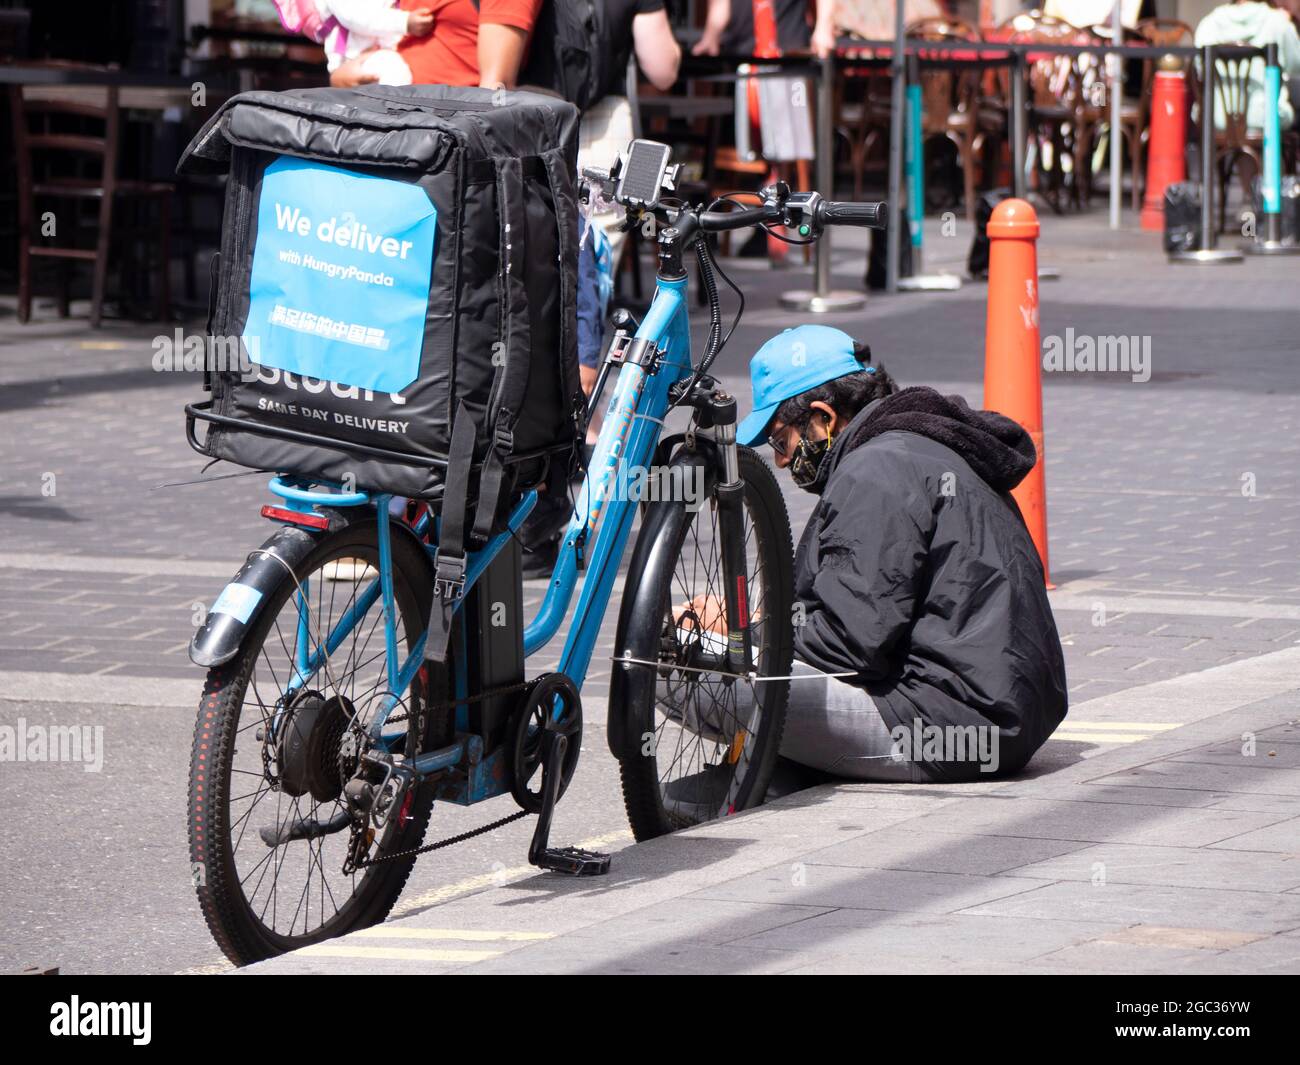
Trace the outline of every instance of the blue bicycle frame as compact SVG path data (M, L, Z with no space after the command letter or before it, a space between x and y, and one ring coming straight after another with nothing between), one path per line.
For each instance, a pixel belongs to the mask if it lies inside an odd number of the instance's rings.
M636 512L636 501L616 493L619 466L629 470L648 467L662 430L672 385L692 373L685 279L658 279L654 299L634 339L648 343L658 354L652 373L639 363L625 362L616 378L614 392L539 612L522 634L525 657L549 644L566 618L578 580L580 555L587 571L577 607L577 619L568 634L558 668L582 688ZM424 638L422 634L405 660L399 662L391 555L390 496L359 493L322 495L289 485L276 478L269 486L293 510L308 512L323 501L332 507L374 504L378 520L379 573L326 635L309 631L309 590L304 581L298 590L299 620L295 672L281 705L289 705L291 694L306 685L379 599L383 604L388 690L369 728L372 739L381 744L386 720L399 705L423 663ZM536 503L537 492L527 492L513 508L505 529L467 559L465 587L467 593L523 522ZM413 769L421 778L461 762L471 737L417 757ZM465 697L463 671L457 670L458 698ZM414 528L420 536L429 530L427 514ZM469 799L489 797L483 792ZM426 546L432 556L437 546Z

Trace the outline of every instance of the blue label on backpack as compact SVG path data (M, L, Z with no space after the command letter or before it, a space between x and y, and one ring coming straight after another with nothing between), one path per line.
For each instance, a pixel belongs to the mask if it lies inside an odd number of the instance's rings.
M250 308L243 336L252 361L307 377L397 394L418 377L432 267L437 211L421 186L284 156L267 167L262 182L250 286Z

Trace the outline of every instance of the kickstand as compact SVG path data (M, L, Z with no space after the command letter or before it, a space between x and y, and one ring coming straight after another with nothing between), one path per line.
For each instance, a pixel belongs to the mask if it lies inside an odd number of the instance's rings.
M540 732L542 767L542 805L528 855L530 863L543 869L578 876L596 876L608 873L611 862L611 856L574 847L552 848L547 847L552 816L558 799L564 761L569 739L560 731L547 728Z

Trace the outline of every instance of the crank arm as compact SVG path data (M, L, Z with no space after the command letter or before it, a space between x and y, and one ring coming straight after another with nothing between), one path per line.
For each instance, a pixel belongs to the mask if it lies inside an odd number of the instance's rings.
M274 848L292 841L317 838L338 832L347 827L351 822L351 815L345 810L340 810L332 817L325 821L309 818L301 818L291 821L286 821L277 826L264 826L259 831L259 836L269 848Z
M542 749L542 805L528 855L530 863L543 869L575 876L594 876L609 873L611 856L572 847L548 848L551 820L559 795L563 764L569 741L568 737L558 730L547 728L540 733Z

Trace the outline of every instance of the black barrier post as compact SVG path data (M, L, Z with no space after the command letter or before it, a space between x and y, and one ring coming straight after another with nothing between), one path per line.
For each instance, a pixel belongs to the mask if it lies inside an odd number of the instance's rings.
M891 121L888 168L888 207L890 214L887 235L886 291L891 294L898 291L899 270L902 234L897 223L899 206L902 202L901 195L904 139L906 135L905 122L906 67L905 62L905 5L898 1L896 8L894 45L891 54Z
M1169 253L1169 261L1206 264L1240 262L1244 259L1239 251L1216 248L1217 229L1214 217L1215 161L1215 117L1214 104L1217 73L1215 64L1216 48L1211 44L1202 48L1202 93L1200 116L1202 130L1201 151L1201 239L1199 248Z
M1026 199L1026 182L1025 175L1027 140L1026 73L1023 54L1018 50L1011 53L1010 72L1010 82L1008 130L1012 140L1012 185L1014 196L1020 199Z
M831 231L828 227L823 232L815 248L814 273L814 289L789 291L781 296L781 304L787 308L807 312L821 313L859 309L866 303L863 291L831 290ZM834 90L836 71L834 53L820 60L815 136L816 180L820 194L830 199L834 198L833 120Z

